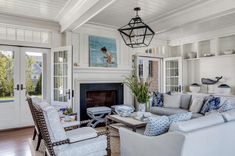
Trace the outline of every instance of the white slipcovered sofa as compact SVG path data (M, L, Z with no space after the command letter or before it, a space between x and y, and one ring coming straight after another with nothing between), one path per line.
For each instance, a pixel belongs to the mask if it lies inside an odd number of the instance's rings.
M235 111L233 110L221 114L217 113L212 114L199 118L193 119L188 121L171 124L170 128L168 132L159 136L146 136L142 134L136 133L132 131L125 128L120 128L119 133L120 131L121 156L235 156L235 135L234 137L235 129Z

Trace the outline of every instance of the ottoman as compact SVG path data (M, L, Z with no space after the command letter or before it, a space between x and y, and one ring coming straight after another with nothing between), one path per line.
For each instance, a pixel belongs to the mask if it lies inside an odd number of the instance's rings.
M95 128L97 124L101 123L105 123L106 121L105 117L107 116L105 115L110 115L111 113L111 108L102 106L100 107L95 107L87 108L87 112L88 116L92 119L91 120L88 124L88 126Z

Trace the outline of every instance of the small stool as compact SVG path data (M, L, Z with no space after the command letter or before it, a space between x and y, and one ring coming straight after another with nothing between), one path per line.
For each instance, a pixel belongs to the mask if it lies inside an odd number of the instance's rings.
M105 119L106 115L110 115L111 113L111 108L102 106L103 107L95 107L87 108L87 112L88 116L92 119L88 124L88 126L92 126L91 127L95 128L97 124L101 123L105 123L106 121Z

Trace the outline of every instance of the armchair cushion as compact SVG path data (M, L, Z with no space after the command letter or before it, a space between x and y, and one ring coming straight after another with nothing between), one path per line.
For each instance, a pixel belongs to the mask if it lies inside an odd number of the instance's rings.
M97 135L96 130L90 127L82 127L84 128L80 128L72 130L66 132L66 134L69 139L71 143L74 142L80 141L88 139L97 137Z
M52 142L56 142L64 140L68 139L67 138L65 131L60 121L59 115L57 111L54 107L50 106L46 106L48 107L42 107L42 108L46 122L50 137Z
M100 136L96 138L83 141L70 144L66 145L56 146L54 148L56 156L103 156L107 154L106 150L107 146L106 136Z

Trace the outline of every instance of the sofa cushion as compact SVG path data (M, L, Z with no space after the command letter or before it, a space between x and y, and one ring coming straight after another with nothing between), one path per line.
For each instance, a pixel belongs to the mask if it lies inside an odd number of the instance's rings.
M193 120L195 118L202 117L205 115L198 113L193 113L192 116Z
M219 124L224 123L224 120L221 114L217 113L215 114L213 114L206 116L194 119L183 122L173 123L170 126L169 132L170 131L178 131L187 132L211 126Z
M144 135L149 136L155 136L160 135L168 131L170 125L170 121L168 117L166 116L163 116L159 117L149 117L147 120L147 124L145 130Z
M169 108L180 108L181 99L181 95L179 94L167 95L169 94L164 94L164 102L163 106Z
M180 113L172 115L171 115L168 117L171 123L174 123L184 121L190 120L192 116L192 112L187 112L185 113Z
M194 113L196 113L200 112L201 109L203 105L204 99L203 97L197 97L193 99L191 104L189 110L190 111Z
M181 101L180 108L187 109L189 109L190 103L192 96L193 95L187 94L182 94L181 97Z
M208 98L204 104L200 112L203 114L206 114L204 113L208 112L219 109L221 107L220 98L221 97L217 97L212 96L208 97Z
M235 120L235 110L231 110L229 111L223 112L222 115L225 121L227 122Z
M183 113L188 112L187 110L178 108L172 108L158 107L153 107L150 109L151 113L159 115L167 115L167 116L179 113Z

